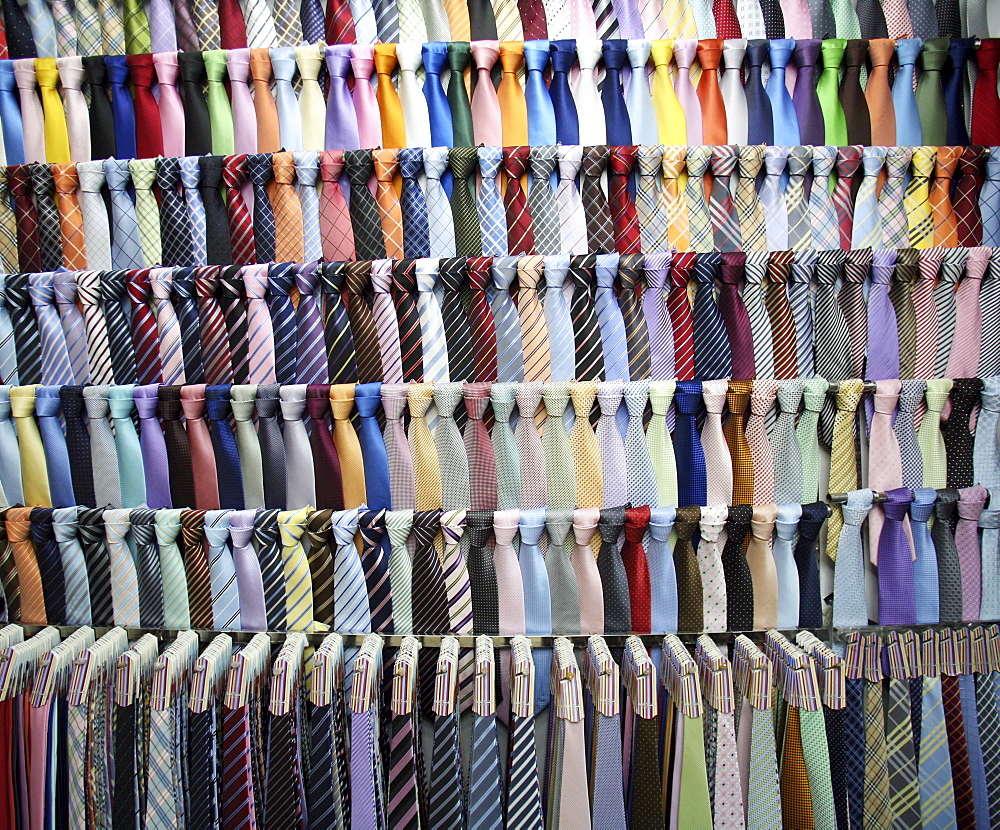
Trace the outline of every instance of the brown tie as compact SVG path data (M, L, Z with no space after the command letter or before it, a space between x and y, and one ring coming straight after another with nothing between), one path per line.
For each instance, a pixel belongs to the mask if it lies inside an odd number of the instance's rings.
M895 114L889 82L889 65L894 53L894 39L872 39L869 44L869 57L871 65L865 94L871 119L871 140L873 145L896 146Z
M250 70L252 75L257 132L257 153L277 153L281 148L278 114L276 104L271 91L272 66L267 48L250 49Z
M678 630L682 632L700 632L703 627L703 589L701 575L692 540L700 522L701 508L697 506L682 506L677 509L675 527L677 538L674 550L674 563L677 581L678 601Z
M82 270L87 268L87 259L82 212L78 201L77 192L79 181L75 164L69 163L53 164L53 172L63 245L63 266L71 270Z

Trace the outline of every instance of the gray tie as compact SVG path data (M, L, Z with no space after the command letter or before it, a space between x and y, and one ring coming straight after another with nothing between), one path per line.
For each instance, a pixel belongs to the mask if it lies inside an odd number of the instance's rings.
M557 147L551 145L531 147L530 152L532 179L528 192L528 202L533 222L536 253L543 255L557 254L561 252L561 237L560 233L558 204L551 186L551 178L557 163Z
M87 256L87 267L93 270L108 270L112 269L111 236L107 210L100 191L106 179L102 160L79 162L77 168L80 184L78 199L82 214Z
M771 438L774 462L776 485L775 502L780 505L799 503L802 492L802 469L800 453L795 431L795 425L802 397L804 382L800 379L786 379L779 381L777 396L780 409Z
M302 417L306 407L306 385L287 385L280 389L281 407L283 422L283 439L287 471L287 492L288 508L295 509L316 504L315 477L311 448L308 435Z
M97 505L101 507L121 508L121 494L119 476L117 451L109 417L110 411L108 395L109 386L86 386L83 391L91 446L91 455Z
M550 590L552 631L556 634L581 634L580 599L576 574L567 549L566 540L572 527L573 517L573 509L551 509L546 511L546 525L549 542L545 558Z
M774 376L774 366L772 336L770 320L764 301L763 283L767 276L769 254L765 251L750 251L746 253L745 276L746 281L742 291L742 297L749 318L754 346L754 358L757 376L761 378L770 378Z
M460 432L455 420L454 413L456 407L462 400L463 383L459 382L435 383L434 390L434 400L438 414L438 421L433 434L441 470L448 472L442 478L442 506L444 510L460 510L470 508L469 464Z
M835 561L833 613L832 622L834 627L858 627L868 625L865 585L865 565L861 534L861 526L872 506L873 492L867 489L848 492L846 504L842 506L843 522Z
M262 456L258 437L252 419L254 414L257 385L233 385L230 390L232 411L235 422L235 437L242 476L244 503L246 509L264 508L265 504L264 495ZM289 508L302 506L289 504Z
M136 269L145 267L145 262L134 204L126 188L131 178L128 161L124 159L107 159L103 163L105 177L111 196L112 231L111 252L112 264L115 269Z

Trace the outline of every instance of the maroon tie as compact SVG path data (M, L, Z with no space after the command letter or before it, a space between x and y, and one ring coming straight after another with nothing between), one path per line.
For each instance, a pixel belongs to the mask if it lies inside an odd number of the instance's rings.
M356 31L348 0L328 0L326 15L326 26L327 44L352 44L356 42Z
M126 56L134 91L134 106L137 130L136 131L137 152L139 158L156 158L163 155L163 143L159 107L151 89L154 79L154 69L151 54L135 54Z
M998 64L1000 64L1000 38L983 39L980 46L974 53L979 72L974 89L971 130L971 140L973 144L988 146L995 143L1000 132L1000 98L998 98Z
M33 273L41 270L41 255L37 224L37 218L31 194L32 190L29 166L25 164L8 167L8 185L14 201L15 221L18 246L19 267L22 272Z
M541 0L518 0L517 5L522 24L525 40L544 40L548 38L546 18L543 4Z
M841 249L850 251L852 238L854 197L853 192L854 181L861 164L862 147L857 145L839 147L836 164L837 179L832 198L837 216L841 239Z
M744 278L746 255L742 252L722 252L721 279L718 301L720 311L727 330L733 362L733 380L748 380L755 377L755 365L752 334L748 313L738 290Z
M713 0L713 13L716 23L716 37L723 39L734 39L743 38L737 14L733 4L732 0Z
M672 257L670 290L667 301L667 308L673 332L675 355L675 369L678 380L690 380L694 378L694 358L693 335L694 328L693 313L688 293L688 287L697 257L695 252L675 252Z
M650 522L650 506L639 506L625 510L625 540L622 552L622 559L625 567L629 592L632 632L639 634L651 634L651 594L650 577L647 558L643 545L643 538Z
M161 382L162 376L158 341L158 330L155 314L151 305L150 269L139 269L128 273L126 287L132 311L131 320L132 336L138 379L141 384L152 384Z
M946 724L951 762L957 825L960 830L973 830L976 826L976 822L970 763L961 702L958 677L942 674L941 679L942 700Z
M531 254L535 253L535 245L530 211L521 179L526 175L529 155L529 147L504 147L502 167L506 180L504 202L508 233L508 251L510 255Z
M629 189L629 180L636 161L638 147L634 146L611 147L609 159L609 202L616 250L622 254L639 254L641 250L640 245L640 233L636 207Z
M310 439L314 462L317 509L344 510L342 477L339 459L332 438L332 434L326 418L330 413L329 385L309 385L307 389L307 408L313 422Z
M226 50L244 48L248 47L246 27L242 11L238 0L219 0L219 17L221 36L221 48Z
M959 245L965 247L974 247L982 244L983 230L979 204L979 193L983 180L982 156L983 148L979 146L966 146L963 150L956 169L952 206L955 215Z

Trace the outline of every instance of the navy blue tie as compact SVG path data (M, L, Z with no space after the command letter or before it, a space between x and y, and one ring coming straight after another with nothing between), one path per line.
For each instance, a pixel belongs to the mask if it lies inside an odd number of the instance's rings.
M690 381L678 381L675 396L677 414L673 442L678 474L678 503L683 506L704 504L707 499L707 480L705 459L697 426L697 416L702 403L702 381L692 380Z
M732 373L732 362L727 331L714 295L716 277L721 263L721 254L717 252L699 253L694 269L694 275L697 285L693 308L695 359L695 375L702 379L728 378Z
M607 128L607 144L621 146L632 144L632 133L630 119L623 92L621 76L622 69L628 63L627 40L604 40L602 48L606 72L601 94Z
M773 119L770 100L765 91L762 78L762 67L769 54L769 43L765 40L753 40L748 43L746 57L749 67L746 76L745 89L748 111L758 114L748 121L748 145L761 144L770 145L774 142Z
M969 138L965 115L963 83L966 76L967 63L975 47L975 38L953 39L948 49L949 61L944 83L944 93L947 117L947 137L946 141L948 146L968 146Z
M114 125L116 158L131 159L137 157L136 126L133 100L127 86L129 72L125 56L121 55L112 55L104 58L110 91L111 103Z
M430 257L428 214L426 198L419 182L419 177L423 171L423 149L418 147L399 148L397 155L402 183L400 202L402 217L404 254L409 258Z
M294 284L296 263L278 263L270 266L268 270L268 304L272 322L274 341L275 374L277 382L281 384L291 384L296 382L297 352L297 331L295 323L295 311L290 295Z
M220 506L224 509L242 510L244 506L241 466L236 441L228 420L232 410L230 394L231 385L208 385L205 394L207 414L215 458L220 502Z
M579 145L579 120L574 98L570 89L568 77L576 61L576 42L572 40L555 40L550 42L552 75L549 91L555 113L557 141L566 145Z

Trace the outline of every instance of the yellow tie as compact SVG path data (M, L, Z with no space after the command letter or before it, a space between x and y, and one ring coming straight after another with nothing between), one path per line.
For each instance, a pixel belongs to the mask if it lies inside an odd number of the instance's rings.
M397 64L396 53L396 45L392 43L379 43L374 46L374 64L378 79L376 97L380 112L383 147L398 149L407 146L406 134L402 107L391 76Z
M523 42L504 41L499 44L500 60L502 67L502 76L497 92L501 112L502 126L502 139L504 146L525 146L529 144L526 100L522 86L517 74L523 63Z
M47 468L43 445L38 427L34 418L36 385L10 388L11 411L16 422L22 474L22 488L26 506L33 507L51 507L51 500L47 475Z
M522 348L524 359L524 381L549 381L551 377L551 365L549 343L543 308L538 296L538 284L543 274L543 257L533 255L520 257L518 264L519 287L517 308L521 327Z
M863 392L864 384L859 378L840 382L839 389L836 395L836 414L833 430L830 465L829 492L842 493L856 489L858 484L855 443L855 414ZM843 521L841 510L838 505L833 505L831 515L828 523L827 552L831 560L835 560Z
M366 485L363 456L359 440L354 426L350 419L354 404L355 384L336 384L330 386L329 394L334 425L333 439L341 465L345 509L350 509L362 506L366 503Z
M700 36L691 5L687 0L664 0L662 13L666 24L666 34L672 39L696 39Z
M668 237L670 244L679 251L685 252L691 249L688 217L686 204L682 196L682 177L686 164L686 146L666 146L664 150L662 161L663 178L662 193L668 224Z
M573 383L570 388L570 394L576 417L569 438L576 478L576 505L581 508L603 508L603 477L600 450L594 430L590 423L589 418L596 396L597 384L591 381Z
M934 243L934 224L929 201L930 179L933 172L937 149L930 146L919 146L914 148L911 164L913 175L906 189L904 197L904 204L908 225L909 237L912 247L920 249L932 247Z
M418 511L441 509L442 501L441 472L436 447L426 420L426 414L433 400L433 383L412 383L408 390L408 402L411 419L408 437L413 463L416 492L415 497L415 506Z
M279 512L277 518L280 535L282 564L285 583L286 626L287 630L298 631L312 631L317 629L315 624L311 574L302 540L312 508L304 507L297 510Z
M652 96L657 122L659 143L666 145L682 145L687 143L687 137L685 113L676 95L670 75L670 64L672 59L674 42L672 39L658 39L651 42L651 54L655 68L652 84Z
M20 623L46 625L47 617L40 571L36 555L30 540L30 519L31 507L8 509L5 516L7 536L16 569L20 598Z
M47 163L66 163L71 161L68 131L64 107L57 88L59 77L55 58L36 58L35 63L36 76L39 87L44 119L44 135Z

